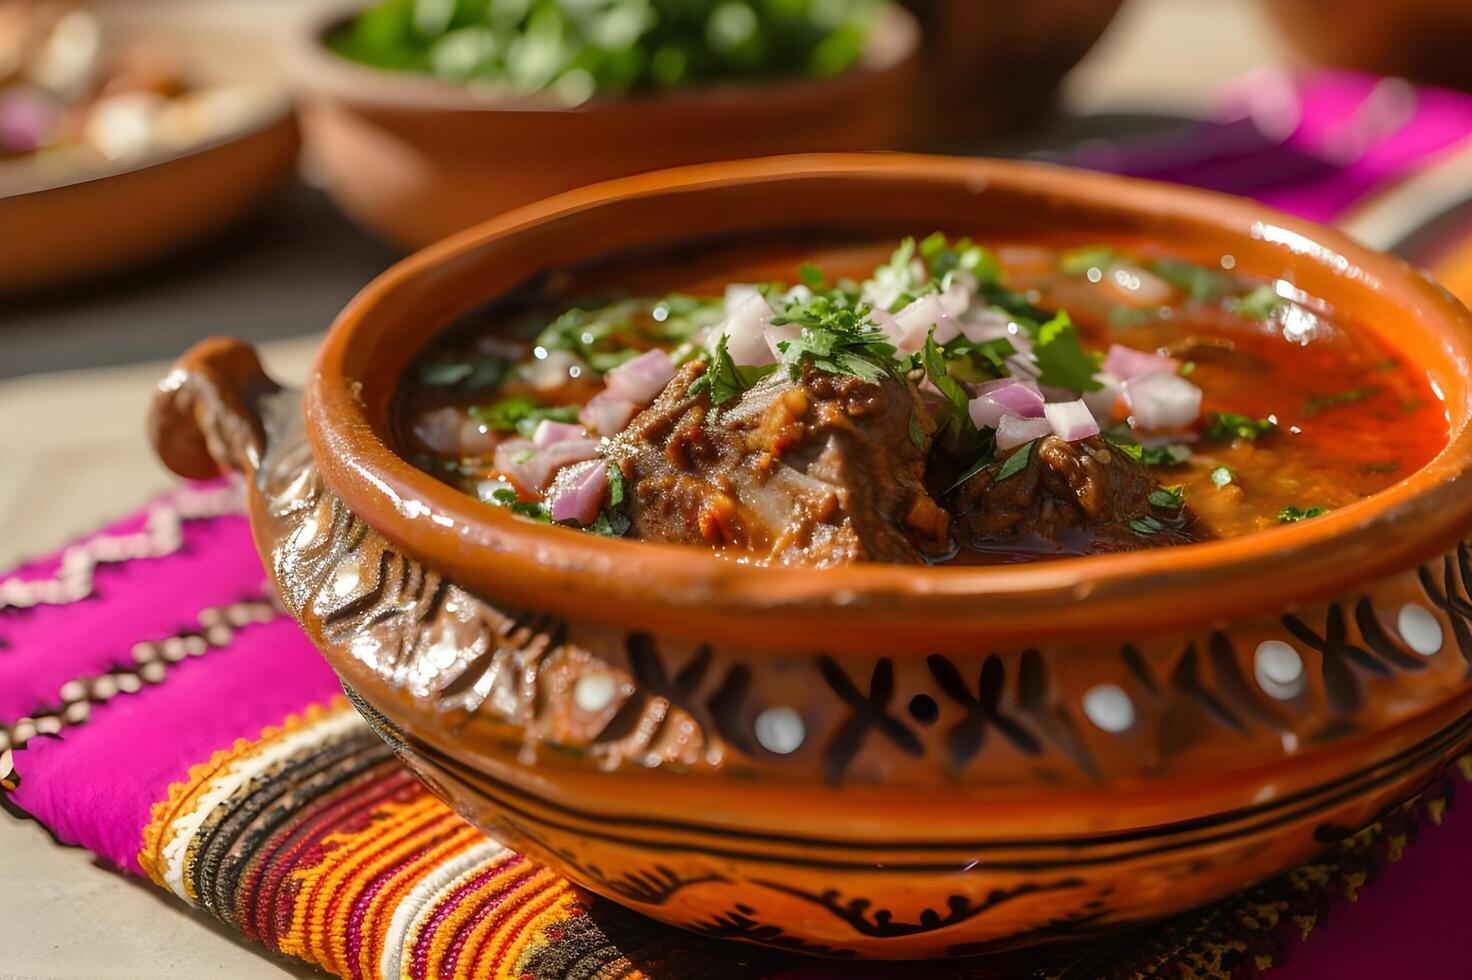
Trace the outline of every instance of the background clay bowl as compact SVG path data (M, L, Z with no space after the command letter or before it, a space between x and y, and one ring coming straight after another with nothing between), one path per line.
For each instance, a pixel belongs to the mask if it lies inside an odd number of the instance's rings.
M705 86L658 96L595 100L570 110L540 97L495 99L431 78L372 69L334 55L319 40L341 17L303 33L293 60L303 102L301 115L309 158L331 196L348 215L372 232L404 247L419 247L516 206L595 181L686 163L808 150L879 149L894 146L909 132L913 110L912 81L918 31L912 17L897 9L873 34L869 51L861 65L833 79Z
M0 294L44 289L114 271L160 256L238 219L290 177L299 144L291 107L271 43L248 18L243 23L215 4L203 9L175 3L110 1L91 8L101 23L104 45L141 39L177 54L189 77L207 85L246 86L252 93L245 113L221 135L185 150L132 163L43 169L24 159L0 165Z
M958 0L904 0L920 22L923 42L922 96L915 104L923 138L934 145L953 145L1029 123L1049 109L1064 75L1086 55L1113 19L1122 0Z
M1260 0L1291 46L1314 62L1380 74L1395 75L1442 86L1472 90L1472 62L1467 55L1472 46L1472 5L1463 0Z
M712 165L613 182L520 210L411 257L368 286L337 321L310 377L304 434L297 395L269 382L249 348L218 339L191 351L161 389L152 419L156 444L173 470L198 477L229 465L251 473L253 529L278 590L380 732L425 781L477 825L603 895L698 932L831 956L954 957L1113 930L1218 898L1292 866L1408 794L1472 736L1472 498L1464 490L1472 463L1472 315L1410 267L1331 232L1234 198L1034 165L938 158L829 156ZM539 273L634 251L645 268L654 256L824 228L881 238L936 229L992 235L1053 230L1147 236L1202 262L1233 254L1238 270L1287 279L1340 308L1426 370L1444 394L1454 434L1447 450L1400 485L1320 519L1246 537L1171 549L1019 566L932 568L869 565L823 570L745 567L692 548L607 539L519 520L435 481L390 451L390 410L400 373L440 327Z

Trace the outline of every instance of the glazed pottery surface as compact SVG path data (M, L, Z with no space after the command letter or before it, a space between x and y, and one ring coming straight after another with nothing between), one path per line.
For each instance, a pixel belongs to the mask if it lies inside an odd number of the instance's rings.
M143 42L169 52L198 84L237 90L237 115L213 138L175 152L151 155L138 161L70 166L64 157L40 162L23 158L0 164L0 293L30 292L101 275L152 259L206 235L241 217L290 178L299 148L296 122L270 39L251 20L236 24L219 4L192 10L156 0L124 0L95 7L106 44Z
M221 339L196 347L160 387L151 423L164 461L184 476L237 468L249 476L256 539L283 601L319 645L369 719L427 783L478 826L597 892L700 933L831 956L932 957L965 955L1111 930L1210 901L1297 864L1337 836L1369 823L1472 737L1472 498L1465 489L1472 452L1472 316L1420 273L1332 232L1233 198L1033 165L919 157L815 156L698 167L612 182L520 210L411 257L370 285L339 318L300 397L269 382L248 347ZM416 353L448 322L538 274L641 249L695 249L710 241L804 234L818 227L879 237L935 230L986 235L1051 231L1145 236L1188 258L1235 257L1238 270L1287 279L1384 337L1443 393L1453 435L1435 461L1385 492L1309 523L1195 546L1013 566L756 568L696 549L611 539L524 521L439 483L393 453L390 420L395 384Z
M331 53L320 39L340 18L305 34L294 49L293 67L303 99L302 118L308 157L322 176L328 193L351 218L384 239L409 248L419 247L515 207L589 183L666 167L771 153L887 148L896 146L909 131L913 114L914 56L920 42L914 18L896 8L873 34L867 55L854 68L830 79L790 79L761 84L714 84L666 93L591 100L578 108L566 109L546 95L495 96L429 77L365 67Z

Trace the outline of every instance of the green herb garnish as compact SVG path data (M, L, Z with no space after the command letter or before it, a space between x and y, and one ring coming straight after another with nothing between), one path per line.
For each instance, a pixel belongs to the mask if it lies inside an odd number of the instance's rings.
M1181 465L1188 461L1191 457L1191 449L1184 444L1170 443L1152 447L1142 447L1141 462L1148 466L1158 466L1167 467Z
M829 77L847 70L862 58L871 28L886 8L874 0L785 0L781 2L656 0L381 0L326 37L327 47L344 57L379 68L417 72L515 94L546 91L564 105L578 105L596 94L675 89L724 80L762 80L795 75Z
M1066 312L1061 311L1038 328L1034 352L1041 372L1037 380L1041 386L1062 388L1080 392L1098 391L1104 386L1094 378L1098 365L1097 359L1083 350L1076 331Z
M1325 507L1310 507L1305 509L1290 506L1282 509L1277 516L1280 523L1295 523L1305 520L1322 516L1330 511Z
M1113 262L1118 254L1114 248L1103 245L1091 245L1069 249L1060 255L1058 263L1059 270L1063 275L1073 277L1083 276L1092 268L1103 270Z
M1126 523L1130 528L1140 534L1150 535L1166 530L1166 525L1155 517L1147 515L1141 518L1132 519Z
M824 287L826 280L822 269L812 264L803 264L798 267L798 273L804 284L813 290L819 290Z
M1152 506L1165 510L1179 512L1184 506L1184 487L1179 485L1167 487L1158 487L1150 492L1147 499Z
M936 343L932 330L921 353L921 360L927 377L943 396L945 400L940 407L936 421L938 438L953 451L959 450L975 428L969 413L970 394L961 384L951 377L943 351Z
M1228 309L1241 317L1261 321L1266 321L1276 315L1286 302L1277 293L1272 285L1263 285L1242 296L1228 300Z
M1218 466L1211 471L1209 475L1211 481L1216 488L1220 489L1234 482L1234 474L1232 470L1225 466Z
M515 431L529 438L540 422L544 420L566 423L577 422L578 410L576 406L547 406L525 395L514 395L488 405L473 405L468 411L470 416L495 431L506 432Z
M1154 319L1157 315L1157 311L1145 308L1138 308L1116 305L1110 309L1107 320L1109 326L1118 328L1136 326Z
M421 362L418 370L420 382L431 387L455 387L472 390L492 388L500 384L510 371L511 364L502 358L477 354L446 354Z
M975 275L981 287L1001 285L1004 271L991 252L985 248L972 242L971 238L962 238L952 245L943 233L935 232L919 244L919 251L933 279L941 280L952 271L961 270Z
M1195 301L1214 301L1229 293L1233 287L1232 278L1215 269L1185 261L1162 259L1151 263L1150 270Z
M1214 412L1209 416L1204 433L1207 439L1218 442L1230 442L1236 439L1255 441L1262 435L1273 433L1279 426L1274 418L1253 419L1247 416L1235 413Z
M697 395L708 388L712 405L718 406L739 397L762 376L770 372L771 368L745 367L736 365L727 348L727 337L723 334L718 340L714 354L710 357L706 372L692 383L689 389L690 395Z
M599 514L593 524L585 526L585 530L608 537L622 537L627 534L631 526L631 520L623 513L604 509Z
M840 305L838 298L829 293L815 295L810 299L790 305L771 321L775 325L798 324L802 331L797 339L778 342L780 360L794 379L800 376L804 365L835 374L848 374L873 383L894 372L896 349L884 332L867 320L867 309Z
M1013 476L1025 468L1029 460L1031 452L1036 440L1023 444L1005 459L993 482L1000 482Z
M551 523L550 515L544 504L537 502L521 501L513 489L503 487L496 490L492 493L492 502L508 508L512 513L539 523Z
M1360 388L1349 389L1333 393L1310 397L1305 403L1302 409L1302 414L1308 417L1316 416L1326 410L1377 396L1382 390L1378 385Z
M606 462L609 491L608 503L609 507L615 507L623 502L625 494L625 486L621 467L612 460Z

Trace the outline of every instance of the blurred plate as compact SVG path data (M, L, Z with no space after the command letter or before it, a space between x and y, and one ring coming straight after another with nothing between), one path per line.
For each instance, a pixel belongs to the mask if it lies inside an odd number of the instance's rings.
M142 0L116 0L87 7L100 22L103 51L142 42L175 58L192 87L209 90L209 110L217 116L193 143L115 162L79 150L61 149L0 163L0 293L30 292L100 275L155 258L237 219L285 181L293 169L298 142L290 99L275 57L272 39L257 26L246 9L213 4L195 5Z

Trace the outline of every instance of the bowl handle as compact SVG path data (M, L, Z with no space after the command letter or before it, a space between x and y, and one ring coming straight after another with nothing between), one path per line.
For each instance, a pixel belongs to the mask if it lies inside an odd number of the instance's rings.
M272 399L284 389L266 374L254 347L232 338L215 337L199 342L178 359L171 371L159 384L151 402L147 423L149 438L161 461L173 472L185 478L204 479L232 470L250 474L258 468L266 447L267 429L265 421Z

